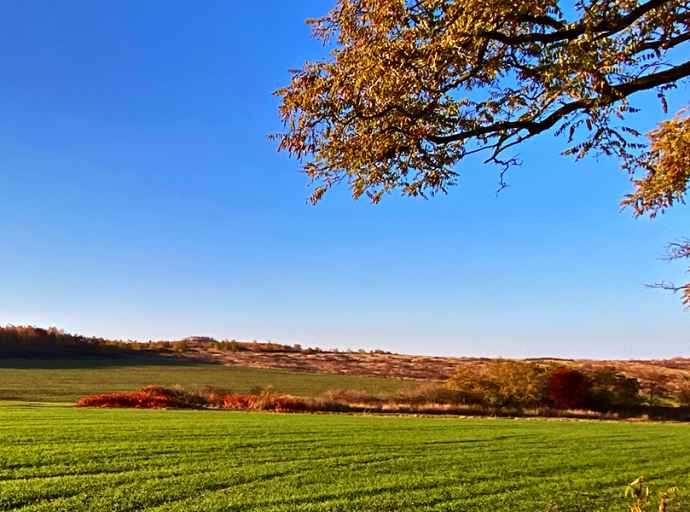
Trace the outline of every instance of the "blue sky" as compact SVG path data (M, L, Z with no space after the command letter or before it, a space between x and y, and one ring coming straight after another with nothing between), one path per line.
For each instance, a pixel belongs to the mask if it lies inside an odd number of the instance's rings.
M124 339L173 339L199 335L345 349L376 348L409 353L479 356L538 356L624 358L690 356L690 313L683 312L678 296L644 288L644 283L685 278L683 264L659 262L665 244L687 234L688 211L680 207L652 221L619 211L620 198L632 188L615 161L560 157L564 142L548 134L520 149L523 165L508 175L509 186L497 199L498 170L470 160L457 168L461 178L449 194L426 201L389 196L378 205L352 201L345 186L330 191L317 207L307 205L307 180L266 135L281 130L274 91L289 80L288 70L325 54L318 41L311 40L304 19L325 14L332 5L327 1L263 2L64 1L0 3L0 324L57 326L72 332ZM633 101L647 109L634 123L646 130L663 117L652 94ZM688 87L683 86L671 97L671 108L683 107Z

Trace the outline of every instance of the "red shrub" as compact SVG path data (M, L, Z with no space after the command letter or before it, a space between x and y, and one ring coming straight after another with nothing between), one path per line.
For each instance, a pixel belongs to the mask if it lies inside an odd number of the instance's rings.
M220 406L225 408L236 409L246 409L250 408L253 401L252 399L261 399L257 396L239 395L231 394L233 395L227 395L219 396L214 398L212 404Z
M75 406L80 407L127 408L202 408L210 406L217 406L221 408L241 410L260 410L280 412L304 412L308 410L304 401L295 398L270 395L239 395L231 394L218 396L211 394L205 398L197 394L188 392L178 389L170 389L151 385L142 388L136 393L118 393L94 395L80 399Z
M151 409L170 408L185 408L189 405L179 401L172 397L166 396L157 396L138 392L140 393L122 393L102 394L94 395L80 399L75 406L80 407L122 408L143 408Z
M590 396L590 392L592 385L590 380L582 373L574 369L565 367L554 369L549 375L547 396L554 402L556 408L563 409L573 409L582 408L586 406Z

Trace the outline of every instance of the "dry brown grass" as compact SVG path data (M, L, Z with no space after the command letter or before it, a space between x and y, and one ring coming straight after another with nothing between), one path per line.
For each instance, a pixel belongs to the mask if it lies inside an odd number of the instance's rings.
M314 373L357 375L410 380L445 381L461 366L472 367L482 366L490 362L490 358L445 357L421 356L375 352L344 352L301 350L279 351L249 351L231 352L211 349L191 344L184 355L189 358L231 366L255 368L274 369ZM665 360L612 360L536 358L528 360L547 367L553 363L584 370L610 366L626 376L643 380L645 375L654 372L660 373L668 377L667 386L671 392L677 392L690 376L690 359L677 358Z

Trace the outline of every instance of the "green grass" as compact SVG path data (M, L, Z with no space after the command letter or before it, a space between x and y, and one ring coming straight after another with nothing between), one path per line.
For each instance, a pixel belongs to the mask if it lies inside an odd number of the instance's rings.
M690 432L687 425L359 416L333 415L292 415L204 411L111 410L7 407L0 409L0 510L41 511L428 511L545 512L554 504L561 512L628 511L621 494L625 485L644 472L655 490L675 483L686 493L690 490Z
M75 403L81 397L96 393L125 392L135 391L141 387L150 384L165 386L179 385L191 391L201 390L208 385L226 388L238 393L249 393L251 388L271 383L278 393L302 396L316 396L331 388L350 389L365 389L370 392L392 393L401 386L411 384L396 380L342 375L314 374L262 369L239 368L208 364L184 364L174 360L167 361L160 358L137 357L117 360L0 360L0 400L20 401L67 402Z

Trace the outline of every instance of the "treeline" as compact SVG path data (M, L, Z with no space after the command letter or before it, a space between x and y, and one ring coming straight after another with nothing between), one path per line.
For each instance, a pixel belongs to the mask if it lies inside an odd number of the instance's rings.
M318 347L302 348L300 344L287 345L269 341L265 342L245 342L234 340L219 340L206 336L194 336L174 341L155 341L139 342L131 340L112 340L99 337L88 337L69 333L56 327L42 328L31 326L18 326L9 325L0 328L0 358L28 358L35 357L42 358L92 356L114 356L135 353L143 351L156 352L182 352L190 350L261 353L293 353L316 354L326 352L341 353L338 349L323 350ZM370 350L368 354L392 354L381 350ZM368 353L359 349L358 353Z
M184 409L216 409L239 410L285 412L309 412L308 402L299 398L282 396L278 396L271 392L272 387L252 395L239 395L223 389L209 386L205 391L200 393L187 391L179 387L169 388L153 385L148 385L133 393L114 393L93 395L80 399L75 406L80 407L157 409L165 408Z
M182 340L188 348L198 348L208 350L214 350L232 352L302 352L301 345L287 345L270 342L270 341L262 343L256 341L250 342L241 342L234 340L227 340L219 341L211 337L201 336L192 336Z
M686 385L674 394L666 387L667 379L665 375L656 372L650 373L640 380L622 374L612 367L602 367L586 371L553 364L547 367L530 362L498 359L476 367L462 367L444 384L449 393L447 399L461 404L495 407L521 407L530 408L549 407L559 409L580 409L603 412L633 409L643 406L657 407L667 405L690 405L690 387Z
M540 403L534 402L529 408L514 401L494 402L491 406L487 403L461 403L461 394L439 383L425 383L413 388L403 388L392 394L371 394L362 390L351 390L330 389L317 398L279 395L271 384L253 389L250 395L235 394L231 390L208 386L202 391L188 391L178 386L171 389L158 386L147 386L134 393L113 393L93 395L79 399L76 407L134 408L183 408L315 413L324 412L347 413L409 414L513 417L547 417L605 419L622 419L635 417L656 420L690 421L690 407L664 407L643 405L643 399L630 400L625 407L616 409L612 404L604 412L583 408L571 408L567 404L544 400ZM551 375L559 375L554 381L567 374L561 369L554 369Z
M174 342L163 341L140 343L128 341L113 340L97 337L87 337L68 333L63 330L52 327L46 329L30 326L15 326L0 327L0 358L28 358L79 357L83 356L92 357L117 356L145 351L158 352L164 351L185 350L187 345L182 341Z
M287 353L293 353L316 354L327 352L336 354L345 353L373 354L382 355L390 355L391 351L384 351L379 349L366 351L363 348L356 351L350 350L342 351L336 348L325 350L318 347L308 347L304 348L299 344L287 345L269 341L265 342L258 342L255 340L251 342L245 342L233 340L226 340L220 341L211 337L201 336L193 336L181 340L190 348L197 348L207 350L211 350L235 352L274 353L278 352Z
M32 326L8 326L0 328L0 358L37 358L113 356L146 352L150 353L183 352L192 349L217 350L232 352L303 352L308 353L321 352L321 349L304 349L299 345L286 345L270 342L239 342L235 340L227 340L219 341L211 337L196 336L174 341L149 341L145 342L114 340L98 337L87 337L70 333L52 326L46 329Z
M403 387L391 395L350 389L331 389L318 398L305 400L310 411L437 414L515 417L519 416L538 417L563 417L601 419L642 418L662 420L690 421L690 386L688 382L672 391L664 374L651 372L639 379L627 376L610 367L582 370L555 364L545 365L527 361L496 359L472 366L460 366L456 373L444 383L428 382L415 387Z

